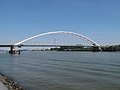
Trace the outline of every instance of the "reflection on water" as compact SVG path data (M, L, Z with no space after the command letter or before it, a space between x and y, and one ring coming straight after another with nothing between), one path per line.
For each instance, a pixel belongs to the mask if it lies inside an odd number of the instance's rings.
M23 51L21 55L16 55L0 54L0 72L1 72L12 78L17 81L28 90L120 90L120 52L110 52L112 53L106 52L96 52L98 53L90 52L64 52L38 51L36 52L24 52Z

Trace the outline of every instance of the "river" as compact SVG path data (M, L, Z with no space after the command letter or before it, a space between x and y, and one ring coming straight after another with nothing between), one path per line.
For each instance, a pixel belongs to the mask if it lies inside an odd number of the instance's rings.
M11 55L3 53L0 53L0 72L13 79L19 83L21 85L27 90L120 90L120 52L67 52L47 51L32 51L30 52L24 52L23 51L21 55Z

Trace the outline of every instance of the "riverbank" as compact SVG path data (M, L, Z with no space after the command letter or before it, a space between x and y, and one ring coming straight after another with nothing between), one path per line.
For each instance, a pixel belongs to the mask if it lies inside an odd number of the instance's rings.
M8 90L8 89L0 80L0 90Z
M26 90L16 82L13 80L0 73L0 80L8 89L9 90Z

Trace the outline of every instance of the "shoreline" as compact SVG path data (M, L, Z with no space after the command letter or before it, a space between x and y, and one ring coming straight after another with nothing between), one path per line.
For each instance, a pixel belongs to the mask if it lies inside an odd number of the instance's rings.
M8 89L9 90L26 90L16 82L8 77L4 75L1 73L0 74L0 80Z

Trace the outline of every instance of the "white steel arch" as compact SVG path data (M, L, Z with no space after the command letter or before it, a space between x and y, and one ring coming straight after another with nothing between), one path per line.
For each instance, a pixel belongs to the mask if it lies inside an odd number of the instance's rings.
M93 46L100 46L100 45L96 43L96 42L89 38L83 35L77 33L66 31L56 31L52 32L49 32L36 35L23 40L14 44L15 45L19 45L29 40L42 36L52 34L60 34L71 35L71 36L79 38L85 41Z

